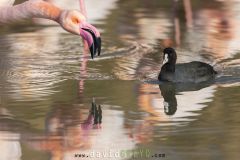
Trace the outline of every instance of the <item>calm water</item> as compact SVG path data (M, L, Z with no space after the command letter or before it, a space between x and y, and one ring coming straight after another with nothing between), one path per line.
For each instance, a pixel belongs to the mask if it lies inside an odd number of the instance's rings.
M63 160L84 159L73 157L77 154L102 153L109 151L116 152L141 149L151 153L149 158L143 157L142 159L212 159L239 159L240 141L240 102L239 98L240 92L240 1L221 1L193 0L190 4L188 0L178 2L153 0L149 1L139 0L126 1L122 0L108 0L106 4L96 5L99 11L104 10L105 12L96 13L90 9L89 21L98 27L102 31L103 47L102 56L91 61L89 54L84 51L82 41L79 37L66 33L57 26L39 26L34 24L20 25L14 25L0 28L0 100L0 160L8 159L21 160ZM214 84L188 85L158 84L156 80L162 61L162 49L169 45L174 46L178 53L178 63L198 60L211 64L220 72ZM135 159L130 157L112 158L85 158L88 159ZM165 154L165 158L156 158L151 156L155 154ZM87 5L95 6L96 1L92 0Z

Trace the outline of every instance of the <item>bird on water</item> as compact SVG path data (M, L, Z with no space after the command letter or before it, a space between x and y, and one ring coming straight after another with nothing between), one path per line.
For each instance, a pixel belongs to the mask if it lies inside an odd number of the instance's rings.
M176 64L177 56L176 51L172 48L169 47L164 49L163 54L164 52L164 62L165 62L161 68L158 78L159 81L165 81L177 83L197 83L206 82L214 80L217 73L212 66L208 64L203 62L195 61L188 63L186 63Z

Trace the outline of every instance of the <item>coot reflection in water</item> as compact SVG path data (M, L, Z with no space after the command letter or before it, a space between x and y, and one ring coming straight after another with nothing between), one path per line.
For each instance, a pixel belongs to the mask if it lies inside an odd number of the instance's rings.
M176 95L182 92L184 92L197 91L210 86L213 83L201 83L195 84L197 83L183 84L177 84L169 82L166 82L159 85L159 88L163 97L164 101L163 106L164 104L164 112L168 115L174 115L177 110L177 106L178 106ZM189 98L191 98L190 96ZM186 102L187 104L187 101Z
M184 126L190 123L196 119L199 111L203 110L203 108L207 107L207 103L211 102L217 87L217 86L210 83L190 84L176 84L169 82L164 82L159 85L157 84L147 84L149 83L139 85L139 91L140 93L138 99L138 104L142 110L150 114L143 117L146 119L146 123L151 123L155 126Z

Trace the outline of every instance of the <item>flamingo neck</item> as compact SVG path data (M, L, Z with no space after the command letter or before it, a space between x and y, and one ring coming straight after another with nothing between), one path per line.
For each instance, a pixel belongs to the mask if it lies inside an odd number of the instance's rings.
M61 9L57 7L50 3L42 1L43 0L30 0L23 3L13 6L8 6L0 7L0 23L8 23L18 21L23 19L34 18L41 18L53 20L57 22L59 21L59 18L61 13Z
M85 5L84 0L79 0L80 6L80 10L83 15L87 18L87 14Z

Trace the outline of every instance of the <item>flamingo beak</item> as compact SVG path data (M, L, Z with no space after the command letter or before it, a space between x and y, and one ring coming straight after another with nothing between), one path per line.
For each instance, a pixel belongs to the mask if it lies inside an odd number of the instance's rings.
M92 60L96 54L97 52L99 57L101 53L101 39L99 31L93 26L90 24L86 22L83 22L80 26L80 34L85 41L86 39L91 55Z

